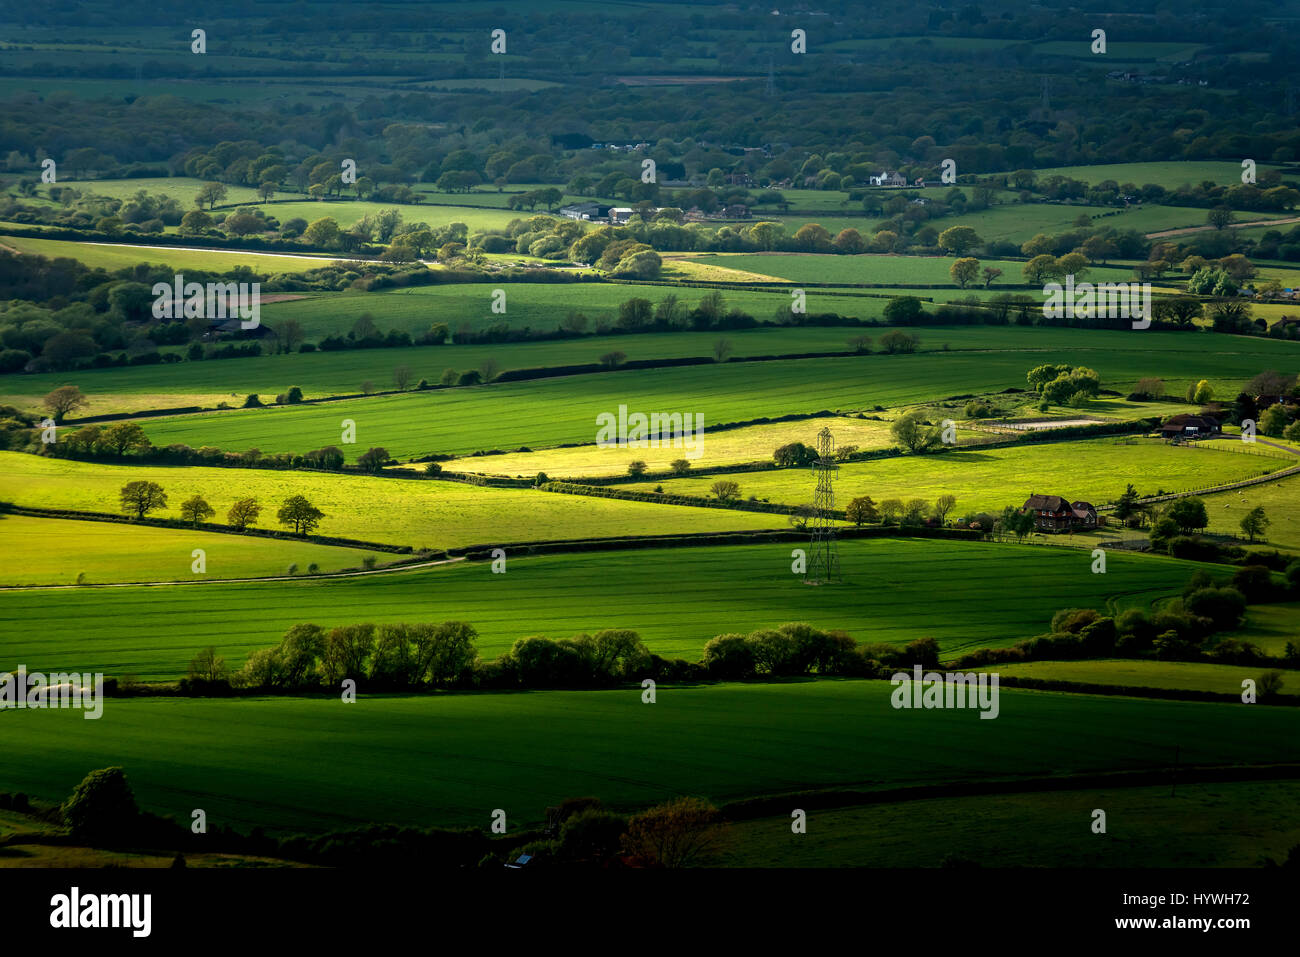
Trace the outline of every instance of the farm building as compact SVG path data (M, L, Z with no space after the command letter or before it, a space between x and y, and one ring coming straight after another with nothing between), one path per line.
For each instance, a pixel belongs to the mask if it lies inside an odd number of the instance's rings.
M1159 428L1160 436L1166 439L1188 439L1215 435L1221 431L1221 423L1212 416L1184 413L1170 417Z
M565 217L577 220L593 220L608 217L611 207L609 205L605 205L594 202L582 202L562 207L558 212Z
M884 171L879 174L870 176L869 181L871 185L876 186L899 187L904 187L908 185L905 177L897 172L892 172Z
M1098 523L1096 510L1092 504L1082 501L1071 502L1064 497L1056 495L1043 495L1034 493L1028 498L1021 510L1022 513L1029 512L1034 514L1038 531L1055 532L1095 528Z

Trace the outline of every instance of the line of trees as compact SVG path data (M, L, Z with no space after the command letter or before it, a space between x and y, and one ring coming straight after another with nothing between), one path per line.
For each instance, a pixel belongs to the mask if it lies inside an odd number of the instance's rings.
M123 485L119 494L119 506L122 513L142 520L152 512L167 508L168 497L162 486L152 481L134 480ZM292 529L295 534L305 536L312 533L326 515L303 495L294 495L285 500L276 513L279 523ZM256 497L245 497L235 501L227 511L226 524L240 532L258 523L263 508ZM215 510L201 495L195 494L180 504L181 519L190 523L196 528L215 515Z

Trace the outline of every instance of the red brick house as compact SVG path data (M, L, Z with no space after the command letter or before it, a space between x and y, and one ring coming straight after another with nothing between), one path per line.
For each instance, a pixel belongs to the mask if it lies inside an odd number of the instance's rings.
M1089 503L1082 501L1071 502L1064 497L1053 495L1032 494L1021 509L1021 513L1030 512L1035 516L1037 530L1045 532L1058 532L1089 529L1095 528L1098 522L1096 509Z

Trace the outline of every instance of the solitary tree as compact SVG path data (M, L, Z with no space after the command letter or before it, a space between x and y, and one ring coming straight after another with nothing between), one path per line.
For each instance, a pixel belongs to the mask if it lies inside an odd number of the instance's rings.
M941 443L941 433L939 429L925 426L924 413L918 409L898 417L891 426L891 433L896 441L913 453L921 453L929 451Z
M279 510L277 516L280 523L287 526L292 526L295 534L306 535L313 531L319 524L324 515L322 511L314 506L302 495L296 495L289 498Z
M726 361L729 357L733 350L733 346L730 340L724 338L720 338L714 343L713 350L714 360L720 363Z
M87 405L89 401L77 386L62 386L48 393L42 401L45 409L49 412L56 423L62 422L66 415Z
M680 458L672 461L670 467L675 475L685 475L690 471L691 467L690 461L684 458Z
M227 523L238 531L243 531L249 526L257 523L262 508L258 503L256 498L250 497L236 501L227 512Z
M1240 525L1241 531L1249 536L1249 540L1252 544L1256 537L1263 535L1271 523L1270 519L1266 517L1265 510L1260 505L1252 509L1241 519Z
M644 475L648 467L646 462L642 460L635 460L629 463L627 470L630 477L635 478L639 478Z
M196 494L181 504L180 510L182 519L190 522L196 527L203 521L213 516L215 512L209 503L200 496Z
M406 391L410 384L412 377L412 373L410 367L406 365L399 365L394 370L393 377L396 385L399 391Z
M948 513L955 507L956 501L955 496L948 494L943 494L936 501L933 508L934 516L942 526Z
M167 497L161 486L152 482L139 480L130 482L123 486L120 492L121 510L126 514L134 514L137 519L142 519L151 511L165 507L167 502Z
M711 487L711 491L718 500L724 502L729 502L738 498L740 493L739 484L733 480L720 480L713 483Z

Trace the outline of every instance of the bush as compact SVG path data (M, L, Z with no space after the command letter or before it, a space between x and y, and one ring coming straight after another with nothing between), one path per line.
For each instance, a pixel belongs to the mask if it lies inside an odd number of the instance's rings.
M704 645L702 663L712 678L730 680L748 678L754 675L756 666L753 647L744 635L731 633L717 636Z
M1184 600L1184 607L1192 614L1210 619L1216 629L1221 630L1231 629L1239 625L1245 614L1246 600L1240 591L1233 587L1204 588L1191 594Z
M77 839L96 841L121 840L129 837L138 823L139 813L133 794L121 767L111 767L91 772L79 783L61 809L64 822Z
M262 407L262 402L257 394L249 394L245 400L242 407L247 408Z
M1053 615L1050 627L1052 633L1057 634L1067 633L1078 634L1086 627L1094 623L1101 617L1094 609L1078 608L1066 608L1060 610Z

